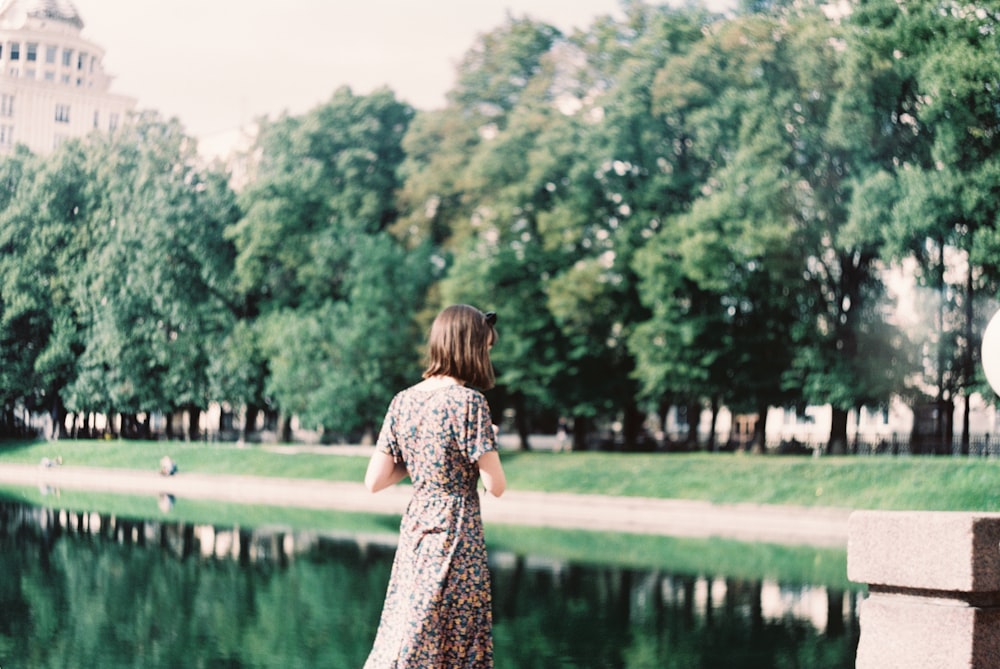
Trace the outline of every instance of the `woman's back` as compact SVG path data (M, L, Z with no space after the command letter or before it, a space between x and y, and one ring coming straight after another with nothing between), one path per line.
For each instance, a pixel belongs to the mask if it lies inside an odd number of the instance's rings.
M423 387L419 384L398 394L390 406L387 418L398 442L399 456L405 464L416 492L420 494L438 492L450 494L474 493L479 476L477 461L493 444L492 434L484 434L492 429L489 408L484 396L480 392L455 384L440 386Z

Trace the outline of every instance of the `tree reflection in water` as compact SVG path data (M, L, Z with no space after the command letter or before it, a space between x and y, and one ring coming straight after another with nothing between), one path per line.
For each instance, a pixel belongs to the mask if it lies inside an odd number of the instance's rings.
M0 667L328 667L350 669L362 666L374 635L394 548L392 535L360 536L129 520L7 503L0 507ZM493 557L497 669L571 667L608 669L715 668L852 668L857 640L856 593L765 581L573 564L496 552Z

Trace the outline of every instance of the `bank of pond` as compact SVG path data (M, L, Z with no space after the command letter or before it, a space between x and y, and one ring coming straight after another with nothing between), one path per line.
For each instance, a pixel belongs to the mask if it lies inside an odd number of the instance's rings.
M0 667L96 666L114 667L361 667L373 639L390 570L398 518L344 514L287 517L281 509L252 509L256 524L211 521L212 506L169 499L92 497L78 499L57 492L7 489L0 498ZM858 636L857 608L865 592L846 580L846 550L494 526L487 528L493 583L496 665L498 669L565 668L853 668ZM106 510L108 504L149 510L146 515ZM217 508L221 518L234 510Z

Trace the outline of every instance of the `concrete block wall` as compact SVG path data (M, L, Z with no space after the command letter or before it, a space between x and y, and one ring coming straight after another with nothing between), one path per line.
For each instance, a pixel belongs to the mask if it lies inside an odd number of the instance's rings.
M848 578L868 585L869 593L859 610L861 632L855 669L1000 669L1000 513L922 512L886 512L858 511L849 518Z

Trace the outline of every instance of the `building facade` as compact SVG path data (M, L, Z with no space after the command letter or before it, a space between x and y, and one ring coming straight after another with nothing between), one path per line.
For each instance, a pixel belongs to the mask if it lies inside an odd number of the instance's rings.
M112 78L103 70L104 49L81 35L84 24L73 4L67 0L0 0L0 155L11 153L16 145L23 144L36 154L47 154L69 138L82 137L92 132L114 130L135 106L135 99L110 92Z

